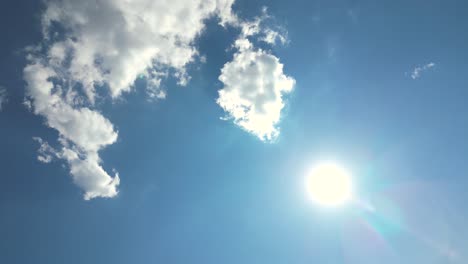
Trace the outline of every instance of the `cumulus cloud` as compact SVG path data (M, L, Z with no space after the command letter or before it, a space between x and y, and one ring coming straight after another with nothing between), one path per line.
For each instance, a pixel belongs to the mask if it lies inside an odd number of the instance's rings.
M3 109L3 105L7 102L7 93L5 88L0 86L0 111Z
M232 0L185 0L163 1L142 0L124 1L102 0L96 1L52 0L46 2L46 8L42 16L43 42L36 46L31 46L26 49L29 63L24 69L24 79L27 85L27 103L35 113L44 117L48 126L58 131L60 148L56 150L41 139L35 138L40 144L38 160L47 163L56 158L67 161L73 181L84 191L84 199L90 199L96 197L112 197L116 195L120 180L118 174L111 176L102 167L98 151L116 142L118 134L112 123L94 107L97 96L96 89L107 90L112 98L116 98L131 90L135 79L142 77L146 79L149 98L163 99L167 94L161 86L161 80L171 75L178 80L178 85L186 85L190 78L185 67L191 63L198 54L194 42L204 29L206 19L216 16L221 24L236 23L236 18L231 12Z
M146 73L147 78L153 79L151 89L154 90L161 77L160 73L170 68L181 85L187 84L188 77L185 68L188 63L192 62L197 53L193 43L195 39L204 29L204 23L207 18L218 15L221 23L227 23L232 21L236 18L231 14L231 7L233 0L185 0L163 1L139 0L113 1L115 0L85 1L65 0L61 1L50 1L42 18L44 37L55 40L54 24L59 24L66 32L65 36L51 45L48 51L49 61L55 64L68 63L67 71L72 80L81 84L89 100L93 101L95 96L95 85L107 84L112 96L117 97L122 93L130 90L134 81L139 74Z
M102 148L115 142L117 138L117 133L114 129L112 124L98 112L85 107L74 108L68 101L61 96L60 89L54 83L54 79L59 78L54 70L37 61L25 67L24 72L24 78L27 84L28 96L32 99L34 112L39 115L44 116L48 126L57 130L60 136L59 140L62 146L61 151L56 151L46 142L39 138L33 138L40 143L38 160L45 163L50 163L55 156L68 162L74 182L84 190L84 199L90 199L96 197L114 197L117 193L117 187L120 181L118 175L112 177L101 168L98 153Z
M411 74L411 78L414 79L418 79L421 75L421 73L430 69L431 68L435 67L436 65L436 64L432 62L425 65L416 67L412 72Z
M235 124L247 131L255 135L262 140L267 141L275 139L279 133L277 125L280 120L281 111L284 106L284 95L292 91L295 83L294 79L288 76L283 73L283 66L277 57L261 49L255 48L251 42L245 37L237 39L235 46L238 50L234 55L233 60L225 64L222 69L219 79L225 86L219 91L219 97L216 102L227 112L227 118L233 120Z
M284 31L267 27L263 24L269 18L265 8L260 17L250 22L239 19L231 10L234 0L182 0L164 1L142 0L101 0L97 1L47 0L45 10L41 16L43 40L40 44L26 48L28 63L22 73L27 86L27 99L25 103L32 112L45 118L45 124L59 132L58 144L55 148L40 138L33 138L39 143L38 160L45 163L58 159L67 162L73 180L84 192L84 199L117 196L120 179L117 172L111 175L103 169L99 151L115 143L118 137L118 132L110 121L96 107L96 101L105 96L115 99L132 90L136 78L144 78L146 85L146 90L149 100L162 100L168 94L161 83L170 76L177 80L178 85L184 86L191 80L186 66L197 61L204 61L205 57L199 56L195 43L204 29L207 19L216 17L222 26L232 26L240 29L241 35L235 45L237 49L234 60L224 65L220 79L225 84L217 101L238 125L264 139L272 139L278 132L277 126L283 104L282 95L291 90L295 80L283 74L282 65L275 56L266 51L254 48L248 38L256 36L258 40L271 45L287 42ZM236 74L250 77L240 86L235 84Z
M240 21L241 34L234 44L235 52L232 60L223 66L219 79L224 85L222 89L218 91L217 103L224 109L226 115L223 119L230 120L243 129L253 134L263 141L273 141L279 134L278 125L284 105L284 96L292 91L295 83L293 78L284 74L283 65L275 55L268 51L260 48L256 48L251 40L253 38L271 45L287 43L286 31L279 27L274 28L266 22L272 18L267 14L267 9L263 7L261 15L250 21Z

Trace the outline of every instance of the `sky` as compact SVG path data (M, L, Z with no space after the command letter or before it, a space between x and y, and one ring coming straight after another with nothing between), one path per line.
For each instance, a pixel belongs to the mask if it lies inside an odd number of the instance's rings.
M21 0L0 2L0 218L0 263L185 263L352 263L466 263L468 252L467 204L468 164L467 120L468 2L459 0L441 1L432 0L390 1L352 0L279 1L217 0L129 0L123 1ZM336 207L321 206L310 199L305 183L311 168L323 161L332 161L347 169L353 181L353 201Z

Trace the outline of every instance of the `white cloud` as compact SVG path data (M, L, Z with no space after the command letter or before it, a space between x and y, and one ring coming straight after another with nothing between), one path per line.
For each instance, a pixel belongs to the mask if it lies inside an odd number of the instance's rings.
M74 182L84 191L84 199L117 196L120 179L118 173L112 176L103 169L99 151L116 142L118 134L112 123L97 110L95 101L108 93L110 97L117 98L131 90L137 77L146 79L148 100L164 99L167 94L162 84L163 80L172 75L182 87L191 79L186 67L199 57L195 44L197 37L203 32L207 18L218 17L220 25L229 25L242 29L241 38L236 43L238 50L233 61L226 64L220 77L225 86L220 92L218 102L240 126L263 139L271 139L278 133L277 126L283 106L282 95L292 89L294 80L282 74L282 65L276 57L263 50L253 48L247 38L256 35L259 40L271 44L287 42L283 34L262 25L267 17L265 8L261 17L251 23L242 21L230 10L234 0L180 0L164 1L142 0L104 0L96 1L48 0L42 18L43 43L26 48L28 64L24 69L24 79L27 84L27 99L25 103L36 114L44 117L48 126L58 131L60 148L55 149L42 139L34 138L40 144L38 160L48 163L57 158L67 162ZM245 75L248 70L257 70L258 76L251 73L244 85L255 84L254 91L250 92L247 88L234 85L235 74ZM248 60L253 66L241 66ZM239 109L249 107L242 115ZM242 38L247 47L241 48ZM98 95L96 88L104 91ZM258 81L264 82L258 86Z
M219 92L219 97L216 102L227 112L227 117L233 119L236 124L247 131L255 135L262 140L274 140L279 133L277 125L280 120L281 111L284 106L283 96L292 91L295 83L294 79L288 76L283 73L283 66L277 57L261 49L254 48L251 42L246 38L241 38L237 40L235 45L238 50L234 55L233 60L225 64L218 79L225 85Z
M432 62L425 65L416 67L412 72L411 74L411 78L414 79L418 79L421 75L421 73L425 71L430 69L431 68L435 67L436 65L436 64Z
M184 85L188 82L185 66L191 62L198 53L192 43L204 28L206 19L213 16L219 16L221 23L234 22L235 18L231 13L231 6L234 0L193 0L153 1L149 0L117 1L113 0L91 1L83 1L65 0L63 1L50 1L42 18L44 35L48 38L54 38L54 22L59 23L67 32L62 40L54 42L49 49L48 54L50 61L58 65L69 64L67 72L72 80L82 84L89 100L93 101L95 96L95 85L108 84L112 97L117 97L123 92L129 91L138 75L150 69L156 73L162 68L174 70L174 76L179 79L179 83ZM149 74L147 77L157 82L161 77L157 74Z
M34 138L40 145L38 160L45 163L51 162L54 157L64 159L68 162L74 182L85 191L84 198L88 199L96 197L114 197L117 193L117 187L120 181L117 173L113 178L104 171L100 165L99 151L106 146L114 143L118 137L111 123L98 112L85 107L75 108L63 98L53 81L57 76L54 70L38 62L27 65L24 71L24 78L27 84L28 96L32 98L34 112L45 117L48 126L57 130L60 136L59 140L62 146L61 151L56 151L46 142L39 138Z
M274 18L269 15L266 7L263 7L260 16L255 17L254 21L242 21L236 18L231 24L241 28L241 34L240 39L255 36L260 40L268 44L273 45L279 43L284 45L288 42L287 35L287 31L283 28L277 25L273 22Z
M47 163L57 158L67 161L74 181L84 192L85 200L97 197L112 197L116 195L120 180L118 174L111 176L102 168L99 151L117 140L118 134L111 122L93 107L97 98L96 89L108 89L110 96L115 98L132 89L135 79L142 75L147 81L147 90L149 98L164 99L167 94L161 86L161 80L171 75L178 79L178 85L186 85L190 78L185 68L198 54L194 42L204 29L206 18L217 16L221 24L236 23L237 18L231 13L232 0L183 0L163 1L141 0L125 0L121 1L107 0L97 1L51 0L46 2L46 8L42 16L43 42L39 45L26 48L29 63L24 70L24 78L27 84L27 103L35 113L44 117L48 126L57 130L59 134L60 150L54 150L48 143L36 138L40 145L38 160Z
M267 43L272 45L277 44L275 43L279 41L281 44L285 44L287 42L287 38L282 34L277 31L271 29L267 29L265 30L265 34L261 39L261 40Z
M7 98L7 94L6 89L0 86L0 112L3 108L3 105L8 101Z
M55 149L50 146L48 142L44 141L42 138L38 137L33 137L33 140L39 143L40 147L38 151L38 158L37 156L38 161L45 163L49 163L53 161L58 155L58 153Z

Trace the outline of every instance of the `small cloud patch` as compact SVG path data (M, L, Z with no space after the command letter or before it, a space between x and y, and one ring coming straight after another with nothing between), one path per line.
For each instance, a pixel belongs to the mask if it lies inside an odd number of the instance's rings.
M437 65L433 62L431 62L425 65L416 67L412 72L411 75L410 75L413 80L420 78L421 74L426 71L436 66Z

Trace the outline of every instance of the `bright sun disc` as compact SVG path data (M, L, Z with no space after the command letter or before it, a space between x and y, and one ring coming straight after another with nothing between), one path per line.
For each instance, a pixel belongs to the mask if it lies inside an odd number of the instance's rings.
M306 185L309 194L312 199L319 204L326 206L337 206L343 204L352 198L352 185L351 178L347 171L336 164L329 162L321 163L314 167L307 177Z

